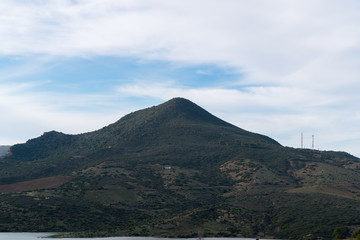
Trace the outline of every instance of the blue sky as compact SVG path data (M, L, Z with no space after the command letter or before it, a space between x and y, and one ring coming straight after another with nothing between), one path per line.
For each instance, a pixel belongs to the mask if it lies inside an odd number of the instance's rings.
M159 104L174 97L185 97L200 105L215 115L242 128L270 136L286 146L299 147L301 132L304 132L304 145L311 148L311 135L315 134L315 148L325 150L342 150L360 157L360 111L359 107L360 71L360 3L356 0L341 1L337 0L190 0L83 0L17 1L3 0L0 4L0 104L2 111L0 122L0 145L20 143L52 130L73 134L96 130L117 120L129 112Z

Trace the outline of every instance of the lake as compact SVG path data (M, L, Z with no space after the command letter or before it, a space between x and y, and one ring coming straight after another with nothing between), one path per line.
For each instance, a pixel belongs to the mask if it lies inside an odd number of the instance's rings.
M0 232L0 240L40 240L49 236L53 235L53 233L6 233L2 232L1 234ZM108 238L57 238L55 239L74 240L167 240L167 238L144 237L110 237ZM254 238L205 238L205 240L254 240ZM187 240L185 239L179 239L173 238L170 240ZM195 240L198 238L189 238L191 239L186 239L189 240Z

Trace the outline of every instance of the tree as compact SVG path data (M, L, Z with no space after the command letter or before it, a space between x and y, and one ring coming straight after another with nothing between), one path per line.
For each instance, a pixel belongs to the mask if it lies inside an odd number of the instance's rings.
M360 240L360 229L358 229L354 231L351 237L351 239L358 240Z
M336 227L333 233L334 240L335 239L344 239L349 236L349 231L348 227L342 226L344 227Z

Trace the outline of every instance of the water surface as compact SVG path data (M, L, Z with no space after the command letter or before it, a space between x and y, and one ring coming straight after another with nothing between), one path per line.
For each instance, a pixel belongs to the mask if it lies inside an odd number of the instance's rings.
M46 240L46 237L48 237L55 234L56 233L6 233L2 232L1 234L0 232L0 240ZM109 237L107 238L57 238L55 239L72 240L169 240L168 238L145 237ZM204 240L254 240L254 238L204 238ZM197 238L190 238L186 239L182 238L171 238L170 240L197 240Z

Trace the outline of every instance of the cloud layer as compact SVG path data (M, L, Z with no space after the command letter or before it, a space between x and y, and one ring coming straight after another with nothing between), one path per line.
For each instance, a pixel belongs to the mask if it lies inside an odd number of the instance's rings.
M243 128L270 135L286 145L299 146L300 132L316 135L316 142L323 148L349 151L359 156L360 130L359 122L360 56L360 2L355 0L301 0L296 1L278 0L223 0L184 0L130 0L126 1L104 0L13 1L5 0L0 2L0 59L26 59L26 64L0 69L0 104L7 114L1 121L3 133L22 124L21 131L27 132L24 119L31 119L29 125L42 125L38 129L54 128L72 131L77 127L84 131L93 129L115 117L110 113L116 103L124 103L121 113L134 109L130 107L132 98L148 98L152 105L176 96L182 96L193 100L223 118ZM57 59L94 59L100 56L109 56L136 59L138 63L156 61L174 64L177 68L208 64L233 71L238 74L238 78L224 84L221 76L217 76L217 84L208 85L203 79L194 87L182 81L181 76L158 80L141 74L128 81L112 85L109 92L82 94L41 90L39 86L27 80L27 76L40 72L50 64L55 70ZM107 108L108 116L104 117L104 112L96 116L95 111L73 113L68 109L79 101L86 110L97 101ZM81 122L90 116L93 120L86 128ZM65 127L69 121L75 127L71 130ZM11 137L9 132L0 143ZM139 103L132 103L138 108Z

